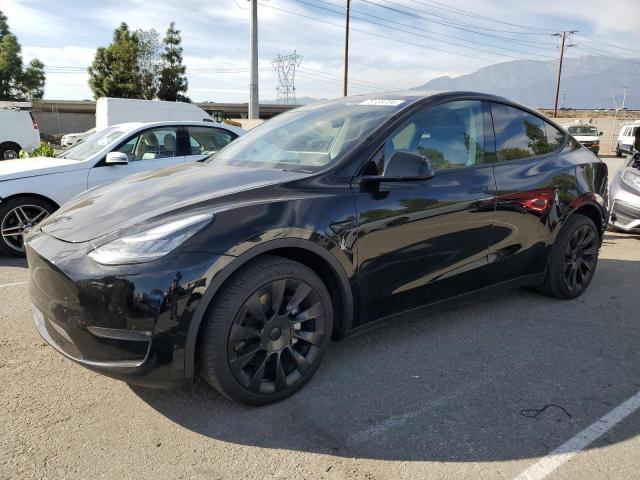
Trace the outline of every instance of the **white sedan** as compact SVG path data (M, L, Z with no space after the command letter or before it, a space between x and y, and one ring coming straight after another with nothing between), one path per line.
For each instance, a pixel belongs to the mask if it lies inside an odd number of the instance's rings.
M57 158L39 157L0 161L0 251L17 256L25 255L22 240L24 230L38 223L70 199L88 189L114 181L129 175L188 162L203 160L244 133L243 129L220 123L175 121L171 122L134 123L115 125L90 135L81 142L63 152Z

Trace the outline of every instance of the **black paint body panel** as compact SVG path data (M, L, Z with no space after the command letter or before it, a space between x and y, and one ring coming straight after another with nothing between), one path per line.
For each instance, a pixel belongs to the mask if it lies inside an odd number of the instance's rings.
M180 384L194 376L198 333L211 302L231 275L257 255L284 255L317 267L327 284L335 302L336 338L388 317L494 285L539 281L561 224L578 209L593 216L603 233L606 222L606 166L585 149L567 139L560 151L540 157L439 172L432 179L371 184L361 182L358 171L395 127L416 109L454 99L494 99L485 95L455 92L418 99L367 138L344 161L323 172L311 174L184 165L117 182L113 186L90 191L69 203L28 236L29 290L36 310L43 318L36 322L44 337L66 355L92 369L134 383L161 386ZM144 230L176 216L214 212L214 222L166 256L150 263L109 267L96 264L86 256L91 249L117 237ZM132 332L151 332L149 341L98 338L88 328L103 327Z

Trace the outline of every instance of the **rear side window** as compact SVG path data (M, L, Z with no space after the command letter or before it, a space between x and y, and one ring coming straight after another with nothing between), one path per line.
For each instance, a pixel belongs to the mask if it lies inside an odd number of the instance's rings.
M559 148L565 135L540 118L517 108L501 104L493 103L491 106L495 135L497 161L515 160L549 153Z
M189 136L189 147L190 151L189 155L209 155L216 152L228 144L238 136L227 130L216 128L188 126Z

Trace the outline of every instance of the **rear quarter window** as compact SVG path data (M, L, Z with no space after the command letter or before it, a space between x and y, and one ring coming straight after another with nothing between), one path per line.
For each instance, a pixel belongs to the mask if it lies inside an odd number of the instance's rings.
M502 104L492 103L491 107L495 136L497 161L507 161L543 155L555 151L561 146L564 139L564 133L549 124L539 117L517 108Z

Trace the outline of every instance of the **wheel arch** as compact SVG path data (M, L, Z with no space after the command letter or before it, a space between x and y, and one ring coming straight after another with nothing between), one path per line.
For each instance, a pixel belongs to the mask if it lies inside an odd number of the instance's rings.
M340 338L351 329L354 312L354 299L352 289L347 275L340 263L332 254L322 247L306 240L291 238L268 241L249 250L237 257L214 278L201 299L191 319L188 329L185 347L185 378L192 378L195 373L195 362L198 343L207 311L215 301L216 295L234 273L251 261L261 256L270 255L280 256L299 262L313 270L324 282L331 296L334 312L334 327L332 335L334 339Z
M601 206L596 203L584 203L571 210L571 211L563 223L570 217L578 214L585 215L593 221L598 231L601 242L603 238L606 225L606 212L604 212Z
M0 197L0 205L5 202L14 199L22 197L32 197L37 198L50 204L56 210L61 207L55 201L48 197L44 195L35 193L18 193L16 194L12 194L6 197Z

